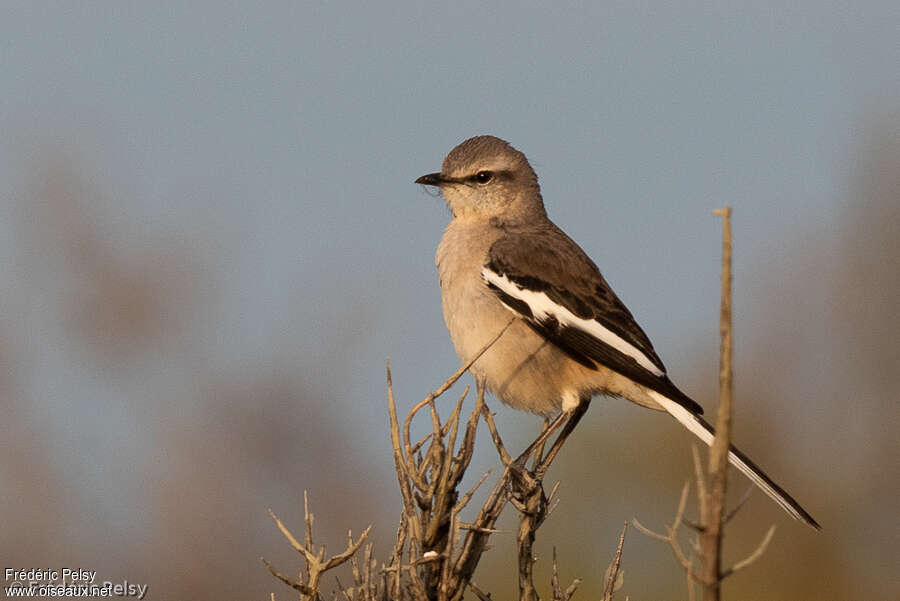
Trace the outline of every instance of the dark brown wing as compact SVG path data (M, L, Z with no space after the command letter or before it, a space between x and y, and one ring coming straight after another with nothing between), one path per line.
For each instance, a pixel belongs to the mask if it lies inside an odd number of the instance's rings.
M506 306L522 315L533 329L555 344L572 358L582 364L595 369L598 363L668 397L695 413L702 413L702 408L678 389L665 374L665 367L654 350L648 337L636 322L628 309L614 293L595 265L579 246L549 221L544 227L510 230L492 245L483 271L487 283Z

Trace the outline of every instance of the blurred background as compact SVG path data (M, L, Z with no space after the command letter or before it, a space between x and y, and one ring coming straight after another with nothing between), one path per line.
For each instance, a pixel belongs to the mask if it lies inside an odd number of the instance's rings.
M297 532L302 531L302 491L309 490L319 538L335 551L370 522L379 558L389 553L399 508L387 429L384 361L390 356L401 412L439 385L458 365L443 324L433 254L449 215L442 202L411 181L438 168L447 151L472 134L491 133L506 138L533 161L551 217L586 249L647 331L675 381L714 414L717 382L720 224L712 209L734 205L737 441L825 526L819 534L791 520L763 495L755 495L727 532L726 560L748 554L771 523L779 527L765 557L725 583L726 599L897 599L900 491L900 310L900 9L896 2L813 2L678 6L526 3L265 3L4 3L0 13L0 507L2 567L97 569L98 579L147 583L150 599L280 599L294 595L265 571L260 555L291 574L300 564L265 512L270 507ZM656 530L673 517L682 481L691 476L690 437L672 419L625 403L598 398L549 476L562 481L561 504L540 531L538 569L544 584L555 545L564 581L583 576L581 599L596 597L623 521L635 517ZM635 600L686 598L684 578L666 546L632 532L625 543L623 592ZM477 582L501 600L514 597L513 534L503 534L479 569ZM534 437L540 420L490 402L512 448ZM488 440L480 440L470 478L498 463ZM735 501L749 484L732 471Z

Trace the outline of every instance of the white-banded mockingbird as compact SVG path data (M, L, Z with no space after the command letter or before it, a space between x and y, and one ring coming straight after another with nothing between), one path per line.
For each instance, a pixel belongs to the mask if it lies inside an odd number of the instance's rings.
M711 444L715 430L700 417L703 408L673 385L650 341L585 252L547 217L536 174L522 153L500 138L478 135L459 144L444 159L441 171L417 178L416 183L439 187L453 215L438 248L436 258L442 293L443 314L457 353L465 365L504 328L508 328L469 369L499 398L510 406L542 415L583 410L594 394L621 397L649 408L666 411L706 444ZM796 501L733 445L728 460L792 516L819 529L819 525Z

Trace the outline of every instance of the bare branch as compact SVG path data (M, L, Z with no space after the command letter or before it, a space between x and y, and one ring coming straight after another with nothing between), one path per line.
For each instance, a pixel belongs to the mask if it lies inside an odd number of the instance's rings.
M492 414L486 404L483 405L482 414L487 425L493 441L496 448L504 465L507 466L512 463L512 459L510 455L503 444L502 440L496 427Z
M619 574L624 544L628 523L625 522L621 533L613 562L608 570L608 577L606 582L602 599L605 601L612 601L616 586L617 578Z
M312 531L314 519L313 514L309 511L308 494L306 490L304 490L304 510L305 532L305 546L310 549L314 546L313 536ZM285 532L283 528L281 532Z
M317 596L316 592L300 582L289 579L277 571L268 561L263 558L261 559L266 566L268 570L274 577L308 597L313 598Z
M480 601L493 601L491 595L485 592L480 589L473 583L469 582L468 586L476 595Z
M323 574L347 561L357 552L371 530L371 525L362 533L355 543L350 535L346 550L325 560L325 547L316 548L313 544L312 531L313 518L308 505L308 496L304 493L304 506L307 544L301 544L270 508L269 513L282 533L294 549L303 555L306 567L307 583L303 583L300 578L293 580L282 575L267 561L262 559L272 575L301 593L301 599L308 599L312 601L319 601L319 583Z
M480 479L461 497L454 509L457 512L466 506L475 492L488 477L491 472L490 470L482 475ZM460 527L467 527L461 524Z
M776 529L775 525L772 525L756 549L748 556L742 560L736 563L721 574L721 580L747 567L759 559L764 553L770 543Z
M705 601L718 601L720 594L721 544L727 484L728 457L731 441L732 399L733 391L732 348L731 249L731 207L727 205L713 213L722 217L722 267L721 282L719 402L716 423L716 433L710 448L709 461L710 489L704 512L701 516L700 551Z
M669 542L669 536L658 533L646 527L637 520L637 518L633 518L632 521L633 526L637 529L643 534L647 536L663 542Z
M573 581L564 593L564 599L568 600L573 596L578 587L583 580L579 578L573 579Z
M692 561L686 556L681 547L677 537L677 533L680 526L683 521L683 516L686 506L689 489L689 482L685 482L682 491L675 517L671 526L666 527L667 534L663 535L650 530L641 524L636 519L632 519L633 525L644 534L661 541L668 543L677 561L690 577L699 582L701 577L694 569Z
M551 588L553 596L553 601L569 601L576 591L578 586L583 581L577 577L564 592L559 585L558 567L556 547L553 547L552 560Z
M287 539L293 548L299 552L305 554L307 553L305 547L298 542L287 528L274 513L271 509L268 509L269 514L273 519L281 532Z
M346 550L338 554L331 557L323 566L322 571L326 571L338 566L345 562L357 552L367 537L373 525L369 525L354 543L352 539L352 533L348 532L349 543Z
M552 549L552 561L551 584L551 589L553 596L553 601L562 601L563 597L563 592L560 587L559 582L557 552L555 545Z

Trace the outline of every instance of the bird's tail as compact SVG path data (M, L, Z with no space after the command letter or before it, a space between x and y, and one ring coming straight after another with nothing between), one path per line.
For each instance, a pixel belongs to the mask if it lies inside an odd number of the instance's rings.
M729 462L737 468L785 510L793 518L804 522L817 530L822 530L820 526L805 509L743 453L732 444L729 451ZM715 434L713 427L700 417L691 412L680 404L655 391L649 391L653 398L672 416L707 445L711 445Z

